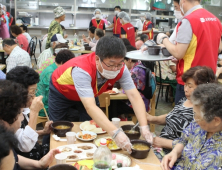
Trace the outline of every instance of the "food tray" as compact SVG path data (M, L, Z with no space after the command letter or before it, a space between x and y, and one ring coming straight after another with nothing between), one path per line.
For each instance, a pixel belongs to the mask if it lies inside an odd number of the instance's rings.
M95 144L89 143L82 143L78 144L64 145L56 148L61 151L61 154L63 154L67 156L67 160L65 161L72 162L85 159L93 159L93 154L97 148ZM78 147L91 147L90 149L86 149L80 148ZM75 158L70 158L68 157L72 155L74 155L77 157ZM70 148L68 150L64 151L62 151L66 148ZM79 151L81 153L75 153L75 151ZM88 155L89 154L91 155Z

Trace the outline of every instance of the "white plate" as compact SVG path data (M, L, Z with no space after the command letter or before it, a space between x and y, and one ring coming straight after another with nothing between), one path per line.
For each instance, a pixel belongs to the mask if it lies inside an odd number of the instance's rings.
M117 160L121 159L123 162L123 163L126 167L123 168L127 168L131 166L132 162L131 158L123 154L117 153L111 153L116 155L116 159L114 160L112 160L112 165L112 169L119 169L117 166ZM115 165L113 165L114 161L115 163Z
M83 141L89 141L94 140L97 136L97 134L93 132L87 131L82 131L83 136L85 134L95 135L96 136L92 139L85 139L79 138L79 136L80 132L79 131L76 135L76 138Z
M82 123L81 123L79 127L81 128L79 129L83 131L85 130L81 127ZM96 133L97 134L102 134L106 133L106 131L102 131L104 132ZM84 123L84 122L83 121L83 123Z
M101 139L104 138L106 139L109 138L113 139L109 136L102 136L104 137L100 137L96 139L93 141L96 146L99 147ZM108 148L112 151L114 151L122 149L116 145L117 147L113 149Z
M80 47L76 48L72 48L68 50L74 51L76 51L80 50Z

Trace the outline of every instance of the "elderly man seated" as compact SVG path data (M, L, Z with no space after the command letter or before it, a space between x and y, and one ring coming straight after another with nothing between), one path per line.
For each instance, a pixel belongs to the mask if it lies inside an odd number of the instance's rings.
M163 170L167 170L172 168L177 159L181 157L181 159L178 164L175 168L176 170L199 169L215 170L221 168L222 152L222 146L221 142L222 138L222 107L221 103L222 99L222 86L218 84L212 83L204 84L198 86L192 94L191 99L193 104L194 120L183 132L180 138L174 141L173 144L174 149L167 155L163 159L161 165Z
M10 56L6 59L6 63L7 67L6 70L7 73L12 69L17 66L25 66L32 67L31 62L31 60L29 54L24 50L19 47L13 39L4 39L3 42L3 50Z

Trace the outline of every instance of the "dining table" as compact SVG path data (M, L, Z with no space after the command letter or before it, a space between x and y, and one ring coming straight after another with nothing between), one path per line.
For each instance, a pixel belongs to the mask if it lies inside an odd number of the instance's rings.
M0 64L0 70L4 70L6 68L6 64Z
M128 152L124 151L120 149L121 150L112 151L112 153L120 153L125 155L129 157L130 158L132 163L130 167L133 167L137 165L141 168L139 169L146 170L150 169L153 170L161 170L160 163L159 159L158 159L151 148L149 152L147 158L143 159L138 159L132 158ZM60 146L67 145L67 142L65 141L57 141L52 137L53 133L51 133L50 138L50 150L53 149L54 149ZM71 131L77 133L81 131L80 128L80 124L83 122L73 122L74 125ZM121 121L120 124L120 126L125 125L133 125L135 124L131 121ZM93 143L93 141L84 142L84 141L77 139L76 140L75 144L84 143ZM104 137L102 136L106 137L108 134L106 133L104 134L98 134L97 138ZM56 160L54 159L50 166L50 167L56 164ZM69 162L67 163L72 165L76 162ZM65 139L65 137L62 137L60 138ZM142 137L141 138L142 140Z

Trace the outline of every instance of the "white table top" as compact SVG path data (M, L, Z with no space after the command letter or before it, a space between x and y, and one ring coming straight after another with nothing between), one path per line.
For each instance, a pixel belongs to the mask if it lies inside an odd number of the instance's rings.
M140 50L136 50L136 51L127 52L126 57L132 59L144 61L164 61L171 60L171 57L162 56L164 55L162 53L158 55L149 55L148 51L144 51L143 54Z

